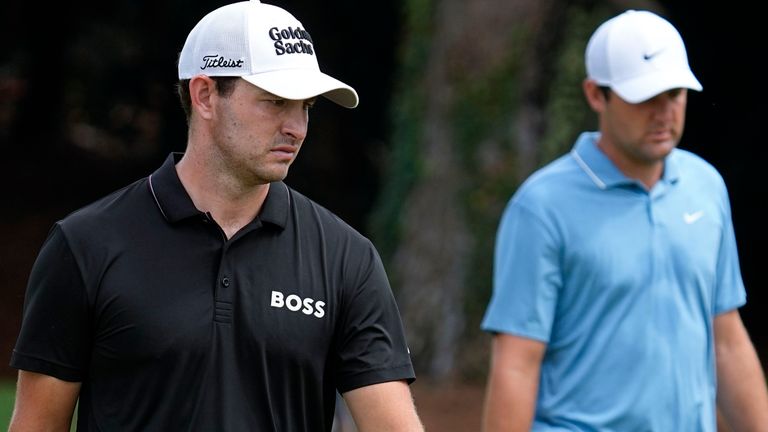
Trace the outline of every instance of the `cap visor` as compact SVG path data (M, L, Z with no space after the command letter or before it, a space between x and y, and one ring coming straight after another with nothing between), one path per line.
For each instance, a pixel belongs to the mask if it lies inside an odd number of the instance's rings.
M317 70L303 69L283 70L265 72L254 75L244 76L242 78L260 88L283 98L293 100L303 100L319 96L323 96L338 104L348 108L355 108L359 101L356 91L348 85Z
M701 91L703 87L690 71L683 70L675 72L665 71L661 71L651 74L647 74L638 78L625 81L619 84L615 84L611 87L622 99L629 103L636 104L652 98L659 94L672 89L681 88L685 88L697 91Z

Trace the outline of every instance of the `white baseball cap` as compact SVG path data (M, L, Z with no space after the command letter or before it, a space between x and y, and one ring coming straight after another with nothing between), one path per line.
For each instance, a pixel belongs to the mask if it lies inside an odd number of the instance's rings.
M294 100L303 100L322 95L334 102L348 108L356 107L359 100L356 91L348 85L321 72L317 61L315 45L310 35L296 18L283 9L253 0L226 5L211 12L201 19L188 36L180 55L178 67L179 79L189 79L197 75L218 76L238 76L258 87L283 98Z
M600 86L608 86L623 99L630 103L640 103L670 89L683 88L701 91L702 86L692 72L689 66L685 45L678 31L665 19L649 11L629 10L608 20L598 27L588 42L586 50L586 66L588 78L595 80Z

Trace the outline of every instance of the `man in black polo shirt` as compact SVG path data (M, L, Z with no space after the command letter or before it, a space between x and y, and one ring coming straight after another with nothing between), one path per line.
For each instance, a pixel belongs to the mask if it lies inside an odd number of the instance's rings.
M407 384L415 379L398 311L378 253L369 241L325 209L282 183L306 135L309 109L319 95L352 109L359 101L353 88L320 72L311 36L291 14L274 6L248 1L221 7L203 18L189 35L179 58L180 95L190 123L186 153L171 155L155 173L76 212L54 224L34 266L27 291L23 323L10 365L20 369L16 405L10 431L67 430L78 398L78 430L129 431L330 431L337 391L343 394L359 430L422 431Z

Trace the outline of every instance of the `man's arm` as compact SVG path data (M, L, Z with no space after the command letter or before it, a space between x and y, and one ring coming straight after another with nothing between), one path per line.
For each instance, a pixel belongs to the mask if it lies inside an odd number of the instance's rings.
M25 371L19 371L14 409L8 432L25 432L29 431L42 432L69 432L74 410L80 390L81 383L64 381L47 375Z
M389 431L396 432L423 432L424 429L418 417L408 384L404 381L391 381L358 388L347 392L343 394L344 398L359 432Z
M718 406L726 422L734 432L741 431L768 431L768 395L765 378L758 357L737 310L734 310L717 316L714 321L717 373L718 383L717 400Z
M536 404L541 363L546 347L543 342L507 334L497 334L493 337L491 356L491 364L487 387L483 418L483 428L484 432L517 431L530 431L533 421Z

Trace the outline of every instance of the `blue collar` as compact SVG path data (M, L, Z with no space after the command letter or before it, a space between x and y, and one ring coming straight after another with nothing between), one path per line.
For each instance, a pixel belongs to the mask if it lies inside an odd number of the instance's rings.
M628 177L620 171L612 161L598 148L597 143L600 136L600 132L583 132L578 138L570 154L580 167L600 189L632 185L642 185L636 180ZM664 170L660 182L670 184L677 182L680 175L676 160L676 148L664 159Z

